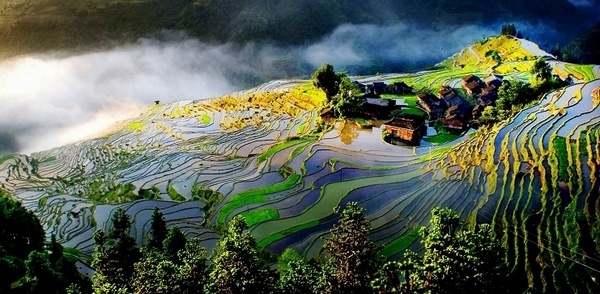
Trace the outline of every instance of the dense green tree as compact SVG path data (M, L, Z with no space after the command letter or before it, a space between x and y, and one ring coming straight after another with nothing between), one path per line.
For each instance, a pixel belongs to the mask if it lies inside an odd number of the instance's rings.
M132 279L131 286L132 293L141 294L163 294L170 293L177 294L182 293L180 280L179 266L167 259L161 254L153 249L145 253L141 261L135 263L135 272Z
M344 74L339 74L340 84L338 94L333 97L332 100L335 108L337 112L345 116L349 116L357 114L362 110L364 101L363 95L357 85L352 82L349 77Z
M516 28L514 24L505 24L507 25L503 25L501 29L501 35L514 36L512 37L517 36L517 32Z
M0 189L0 293L65 293L68 285L74 283L83 288L90 288L84 277L78 273L73 262L68 260L63 253L63 248L53 235L49 244L45 244L45 234L38 219L32 212L28 211L17 201L13 200L7 192Z
M415 268L411 278L417 281L416 287L426 292L439 293L486 293L493 289L497 293L502 292L502 280L506 278L506 271L504 267L503 252L501 245L488 225L480 225L474 230L467 229L456 213L450 209L434 208L432 212L430 227L421 229L422 243L424 247L424 252L422 260Z
M324 249L329 259L328 261L331 265L333 269L333 274L326 288L326 293L358 293L365 294L371 291L370 283L377 268L378 264L376 255L377 246L367 238L370 232L370 225L364 216L365 209L361 207L355 202L350 202L341 212L339 207L335 209L335 213L341 213L339 223L331 229L331 237L325 241Z
M130 236L130 229L131 223L130 216L122 209L117 209L112 218L112 226L107 235L103 230L95 231L94 238L96 248L93 255L92 266L96 270L93 280L94 293L119 293L130 292L130 284L134 269L134 265L140 258L140 253L136 246L136 242L134 238Z
M178 226L172 226L169 230L167 235L163 243L163 253L166 259L178 264L179 264L178 253L179 251L184 249L186 245L186 239L184 234L183 234Z
M339 75L337 75L332 65L325 63L318 69L313 73L312 77L313 85L318 88L324 91L326 95L328 102L331 102L333 97L339 93L340 87L341 79Z
M65 293L67 286L65 284L62 288L57 278L58 278L56 274L52 269L48 254L46 252L36 251L32 251L29 256L26 262L26 273L24 279L24 287L28 293Z
M7 192L0 189L0 244L9 255L14 256L20 259L24 260L28 258L30 252L43 249L45 240L45 233L37 217L31 212L23 208L19 202L10 198Z
M208 263L206 249L201 245L200 240L196 237L187 240L184 249L178 252L179 259L182 263L180 271L181 287L183 293L189 294L202 293L203 290L208 281Z
M544 59L540 58L538 58L534 63L530 71L532 75L544 82L550 80L552 77L552 70L550 66Z
M288 248L281 255L278 261L280 275L277 288L280 293L285 294L319 293L321 293L323 284L321 283L322 273L320 266L315 260L307 261L300 257L297 252L292 249Z
M379 294L390 293L412 293L416 291L417 283L415 273L421 264L421 257L415 253L409 250L406 250L401 261L390 261L384 264L379 270L376 277L371 284L374 290ZM404 280L400 278L404 276Z
M259 259L255 240L247 231L248 227L242 216L236 216L229 223L227 229L219 241L212 257L212 267L209 277L209 282L206 287L206 292L211 293L235 294L252 293L269 293L273 290L274 284L274 275L263 261Z
M149 235L149 239L146 245L147 249L162 250L163 248L163 243L166 238L167 234L167 229L165 220L163 215L156 206L152 214Z

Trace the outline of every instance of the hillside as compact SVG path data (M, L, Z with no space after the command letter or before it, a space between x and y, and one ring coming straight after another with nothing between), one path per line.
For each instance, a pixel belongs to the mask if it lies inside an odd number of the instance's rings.
M600 63L600 23L598 23L588 31L579 35L569 44L564 48L562 53L564 58L569 61L581 63L596 64Z
M557 293L563 284L587 293L599 286L591 280L599 276L588 268L599 268L597 216L599 206L597 172L600 112L597 93L600 83L600 66L585 66L552 61L554 73L574 76L575 84L545 95L539 103L529 106L516 116L491 128L475 131L444 144L426 144L416 147L390 145L382 140L382 130L377 127L362 129L353 122L341 120L329 127L320 118L320 108L325 100L325 96L303 80L274 81L249 90L208 101L187 101L153 105L141 116L125 121L101 137L29 155L11 155L0 158L0 184L39 216L46 231L57 235L58 240L86 261L93 250L92 234L96 229L107 228L111 214L120 207L135 219L134 232L139 241L148 230L151 211L158 206L169 224L178 224L187 236L199 236L204 246L213 247L223 226L236 215L244 215L259 245L279 254L289 247L309 257L317 256L324 240L336 219L332 208L355 200L366 209L365 215L373 228L370 238L382 246L380 254L391 259L400 259L406 248L419 250L418 228L428 223L430 209L440 206L453 208L464 218L476 222L492 224L508 249L507 260L519 287ZM458 88L462 77L468 74L487 75L501 68L506 80L530 80L529 61L546 54L533 44L509 37L487 38L463 50L444 62L449 68L409 74L393 74L357 78L361 82L402 80L416 88L437 90L441 84ZM489 50L497 52L506 68L498 66ZM403 97L407 104L416 103L416 94Z
M165 29L170 30L181 30L204 41L223 43L269 42L281 45L304 44L324 36L340 25L347 23L362 24L367 23L385 25L407 22L437 28L476 24L496 26L498 22L531 20L532 23L543 22L557 29L559 36L546 35L545 38L568 40L573 33L581 31L588 23L580 21L588 18L566 0L556 1L547 0L530 3L519 1L504 1L488 3L483 10L477 1L469 0L457 3L444 0L434 1L403 1L376 0L358 1L339 0L333 1L314 0L304 1L280 0L259 1L253 0L234 1L188 0L169 1L163 0L88 0L84 1L72 0L13 0L0 3L0 57L57 50L79 50L111 47L124 42L134 41L141 37L153 36Z

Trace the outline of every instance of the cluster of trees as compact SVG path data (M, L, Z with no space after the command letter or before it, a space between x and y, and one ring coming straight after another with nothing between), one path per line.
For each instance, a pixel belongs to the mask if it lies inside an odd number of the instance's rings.
M507 25L503 25L501 29L501 35L517 37L518 35L517 29L516 28L514 24L505 24Z
M559 56L566 61L578 63L600 64L600 22L599 22L589 30L579 35L565 47L561 49L558 43L551 54Z
M43 229L38 219L32 212L28 211L18 202L9 197L7 192L0 189L0 293L65 293L66 289L81 289L87 293L91 292L89 280L82 276L76 268L74 261L67 258L64 254L64 250L53 235L50 242L46 242L46 237Z
M563 81L557 76L551 74L551 69L547 62L541 58L536 61L531 69L532 78L530 83L526 83L518 80L509 81L505 81L498 90L498 98L495 103L495 106L487 106L478 120L479 125L491 125L506 119L518 112L530 103L539 99L540 95L567 85L571 82Z
M258 247L243 218L239 215L231 220L210 258L197 238L187 239L175 225L168 231L162 214L156 210L153 215L148 239L141 249L136 248L134 239L129 236L130 218L120 209L112 218L113 226L108 232L98 231L95 236L97 246L92 265L96 271L93 281L94 293L318 293L426 293L481 293L503 289L500 280L505 279L507 271L503 266L503 250L491 229L485 225L478 226L475 230L467 228L456 213L449 209L433 209L430 227L421 230L424 251L422 256L410 251L406 253L403 260L384 263L377 253L380 248L369 239L370 225L364 216L365 209L352 202L342 210L338 208L334 211L340 214L339 223L331 229L331 236L326 239L320 257L306 261L289 248L279 258L277 270L265 259L266 253Z
M315 71L312 76L313 85L318 88L324 91L326 95L328 105L332 107L337 114L344 116L352 116L360 113L364 102L363 95L357 85L353 83L347 75L340 73L336 73L332 65L326 63Z

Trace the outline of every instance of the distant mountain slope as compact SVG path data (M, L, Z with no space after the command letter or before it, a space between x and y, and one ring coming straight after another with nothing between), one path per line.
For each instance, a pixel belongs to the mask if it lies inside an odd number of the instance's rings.
M445 0L427 1L414 1L368 0L360 1L338 0L268 0L264 1L252 0L141 0L137 1L117 0L89 0L85 1L69 0L14 0L0 4L0 57L18 54L59 49L72 49L112 45L156 33L164 29L180 29L202 40L221 42L231 41L240 43L269 40L281 44L301 44L320 37L330 32L336 27L345 23L365 23L388 24L408 21L440 27L451 25L482 23L490 24L502 20L542 22L558 27L562 34L569 34L581 27L583 16L568 0L553 1L549 0L531 2L521 1L497 1L481 5L479 1L467 0L457 2Z
M600 23L598 23L588 31L576 37L569 45L564 48L563 52L567 60L577 62L583 63L587 63L600 64Z
M553 56L544 51L536 44L530 41L509 36L494 36L482 40L462 50L440 64L450 68L458 68L491 69L501 74L509 72L520 71L527 71L538 57L542 57L546 56L551 57Z

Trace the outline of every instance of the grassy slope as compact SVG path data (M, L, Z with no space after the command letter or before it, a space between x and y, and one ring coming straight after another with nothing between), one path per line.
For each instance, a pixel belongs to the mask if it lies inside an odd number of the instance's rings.
M485 70L492 70L501 74L507 74L507 73L528 71L532 63L536 58L534 54L522 48L518 39L506 36L500 36L487 38L474 44L448 59L441 64L449 68L468 70L470 69ZM503 62L499 63L488 54L492 52L497 52Z

